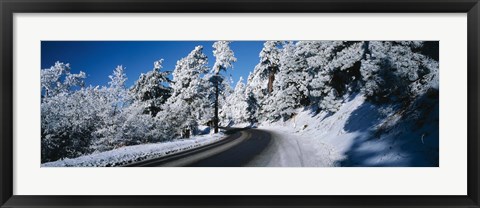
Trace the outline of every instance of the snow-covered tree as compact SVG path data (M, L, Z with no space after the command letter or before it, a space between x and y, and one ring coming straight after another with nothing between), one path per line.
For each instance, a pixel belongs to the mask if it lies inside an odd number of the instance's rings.
M125 72L125 68L119 64L109 77L110 79L108 87L104 87L99 90L100 96L100 105L104 105L104 110L99 114L101 118L99 122L99 127L93 134L94 138L93 148L99 151L102 151L126 145L127 143L131 143L130 138L123 136L123 124L125 120L126 113L124 112L126 107L131 103L132 99L127 90L125 84L127 78Z
M207 57L203 52L203 46L197 46L193 51L189 53L187 57L183 58L177 62L176 66L173 72L172 91L172 95L167 99L165 112L168 112L169 116L162 113L161 115L171 120L172 128L179 129L181 131L176 133L188 138L190 134L198 128L198 120L206 101L208 91L204 88L207 86L205 81L200 76L208 71L207 62Z
M363 92L371 99L378 102L387 101L401 101L408 102L417 96L424 93L430 88L438 88L438 62L429 57L417 52L417 49L422 46L422 42L415 42L403 41L399 42L387 41L370 41L368 45L368 53L362 61L360 70L364 83Z
M41 115L41 144L42 142L41 158L42 162L55 160L66 157L75 157L85 153L89 152L90 134L95 125L96 113L92 111L93 107L90 103L90 95L89 90L83 89L84 81L86 76L84 72L72 75L70 65L58 62L50 68L41 70L41 84L42 92Z
M337 108L336 107L332 108L328 105L324 101L327 96L329 97L328 100L336 99L336 97L334 93L334 89L330 86L331 76L326 70L320 70L311 81L309 84L310 94L310 99L312 103L313 104L317 104L320 110L326 110L332 112L336 112Z
M57 61L54 66L46 69L41 69L41 86L42 92L44 97L49 97L54 96L60 93L65 93L72 89L71 88L76 86L83 87L84 83L84 79L86 78L86 74L81 71L77 74L72 74L71 71L70 65Z
M256 107L250 108L249 112L252 116L256 118L257 121L264 120L264 116L261 112L265 102L268 95L267 86L268 81L260 76L260 72L258 64L254 69L249 75L247 80L246 89L246 93L251 105Z
M259 54L259 63L255 67L248 77L246 87L246 92L250 105L249 112L252 117L252 120L262 120L266 119L265 113L262 113L266 110L262 108L267 105L267 99L272 93L274 89L273 84L275 80L275 76L279 70L280 61L281 47L282 41L266 41L262 49Z
M246 87L245 93L246 99L245 101L247 105L246 110L246 119L250 124L254 124L259 121L259 116L258 114L260 106L256 96L255 95L252 91L247 88Z
M167 71L163 72L161 71L162 67L163 59L154 62L154 68L150 71L145 74L142 73L138 79L130 90L130 92L136 101L141 103L144 107L144 113L150 114L151 116L155 117L157 113L161 110L161 106L166 102L171 93L171 88L168 86L170 82L168 75L171 74Z
M224 79L220 72L225 71L229 68L233 68L233 63L237 60L234 56L234 52L229 48L230 41L218 41L213 44L214 49L213 53L216 60L213 66L212 71L213 75L211 78L212 83L214 84L215 92L215 97L214 108L215 112L213 121L214 125L214 132L218 134L219 114L219 99L221 88L220 86Z
M87 87L71 93L67 93L63 92L51 97L45 98L41 105L41 124L42 162L57 160L63 158L73 158L93 151L90 147L92 140L92 134L99 126L99 122L102 118L100 115L105 109L102 103L102 94L99 88Z
M258 66L258 70L262 71L261 76L268 77L267 90L268 93L271 94L273 90L273 83L275 80L275 74L277 73L280 63L280 49L278 48L281 43L281 41L266 41L262 50L260 53L260 62Z
M303 58L298 56L297 51L297 46L292 41L283 46L282 52L280 58L279 70L276 76L276 78L273 84L273 94L268 98L264 109L262 110L272 119L277 119L281 117L288 120L293 114L295 109L303 105L308 105L308 90L307 86L310 75L308 73L306 63Z
M324 110L335 112L339 105L342 101L345 94L359 91L360 69L361 60L364 55L364 42L342 41L299 41L297 42L289 42L280 47L278 46L279 42L266 42L260 56L261 61L256 67L249 77L247 84L246 91L253 92L260 107L258 118L266 116L271 119L282 117L285 119L291 116L293 109L303 106L312 105L316 105ZM270 89L271 76L267 76L275 71L273 85ZM276 67L272 67L271 63L275 63ZM276 94L274 90L281 90Z
M126 89L125 83L127 79L125 72L125 68L121 65L120 65L116 67L117 68L113 71L112 75L109 75L110 80L108 89L109 93L108 94L110 102L113 108L112 115L115 116L117 112L121 110L121 109L126 103L130 98Z
M163 117L152 116L151 111L146 112L153 103L158 102L162 102L162 97L167 95L161 94L168 91L168 87L161 85L168 81L166 72L161 72L161 61L154 63L154 69L146 74L141 75L133 87L128 91L125 85L126 77L123 66L118 66L109 77L110 79L109 86L101 88L99 90L98 106L103 106L103 110L98 113L100 117L99 126L92 135L94 141L90 147L96 151L104 151L124 146L162 141L171 138L171 132L165 129Z
M212 70L214 74L218 74L222 71L226 71L229 68L233 68L233 63L237 61L237 60L234 55L234 53L230 48L230 41L218 41L214 43L212 47L214 48L213 53L213 54L216 59L216 60L213 66Z
M123 109L122 124L122 133L124 139L122 145L132 145L146 143L153 143L173 139L172 135L174 135L174 129L168 129L167 123L168 121L163 117L159 117L157 116L153 117L149 114L144 114L144 105L139 102L135 102Z
M248 105L245 92L245 84L241 76L235 87L234 91L231 95L227 97L225 104L222 107L222 111L221 115L225 118L226 124L229 124L231 120L235 123L243 123L248 121L249 117L248 110L247 112Z
M307 78L310 100L311 104L317 104L321 110L326 110L332 112L336 112L338 106L342 101L342 97L345 93L357 91L359 87L357 82L360 80L359 66L363 53L363 42L339 41L299 41L297 45L297 49L298 56L306 59L307 65L306 70L308 74Z

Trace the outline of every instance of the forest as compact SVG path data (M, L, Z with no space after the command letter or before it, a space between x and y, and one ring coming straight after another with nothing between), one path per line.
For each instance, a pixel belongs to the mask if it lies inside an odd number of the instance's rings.
M231 41L218 41L213 44L214 51L205 51L203 46L199 45L177 62L173 69L163 69L163 59L154 62L151 70L139 76L131 87L126 86L126 68L120 65L112 70L107 86L85 86L87 76L84 72L72 73L70 64L59 61L49 68L41 69L41 162L43 163L117 149L122 147L179 140L206 133L203 126L209 126L210 133L217 133L219 127L238 126L254 127L266 123L291 121L298 115L299 109L313 116L322 113L328 116L334 115L354 97L360 95L385 117L394 115L402 119L380 124L373 135L384 134L403 120L414 124L417 129L425 125L426 119L439 102L439 41L265 41L262 51L251 51L258 54L258 62L246 79L240 78L234 86L224 72L232 70L237 60L235 53L230 47ZM212 68L208 66L208 59L205 53L213 53L215 60ZM438 111L437 115L436 131L438 131Z

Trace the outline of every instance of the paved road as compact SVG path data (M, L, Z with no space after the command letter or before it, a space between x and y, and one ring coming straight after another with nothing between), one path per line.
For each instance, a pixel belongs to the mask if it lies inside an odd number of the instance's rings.
M135 167L241 167L263 151L269 144L271 140L271 135L266 131L258 129L240 129L233 128L225 130L228 135L228 137L218 142L184 152L178 153L169 156L138 162L126 166Z

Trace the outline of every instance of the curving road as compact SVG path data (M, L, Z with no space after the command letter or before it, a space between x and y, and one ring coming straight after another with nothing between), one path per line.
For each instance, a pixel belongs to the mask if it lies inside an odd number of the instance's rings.
M240 167L246 164L265 149L269 144L271 140L271 134L266 131L257 129L249 129L245 128L241 129L235 128L228 128L225 133L230 135L222 140L215 143L179 153L160 158L152 159L134 163L127 165L129 167Z

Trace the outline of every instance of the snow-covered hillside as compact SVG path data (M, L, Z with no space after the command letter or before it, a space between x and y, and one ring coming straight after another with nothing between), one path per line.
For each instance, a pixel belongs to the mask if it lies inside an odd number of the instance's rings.
M343 104L337 113L330 113L322 112L316 115L309 109L297 109L297 115L285 122L263 123L258 127L270 131L273 137L272 143L263 153L248 164L248 166L298 167L303 166L311 167L318 166L438 166L438 103L434 104L431 112L427 115L415 118L414 111L403 111L402 117L398 111L392 110L390 114L381 111L385 110L366 101L363 95L356 95Z

